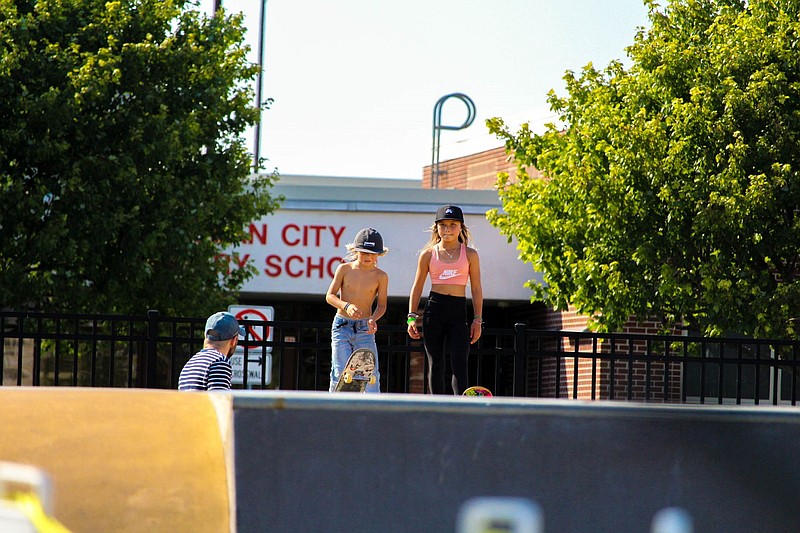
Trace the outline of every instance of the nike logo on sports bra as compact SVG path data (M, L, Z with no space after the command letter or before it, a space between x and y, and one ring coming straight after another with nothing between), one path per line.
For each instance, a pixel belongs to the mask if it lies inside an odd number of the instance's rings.
M446 269L439 275L438 279L442 280L451 279L456 277L459 275L457 269Z

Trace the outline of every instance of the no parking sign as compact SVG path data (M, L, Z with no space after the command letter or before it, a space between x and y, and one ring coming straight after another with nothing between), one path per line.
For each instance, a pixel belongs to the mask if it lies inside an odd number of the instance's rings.
M232 383L244 384L244 366L245 344L248 348L247 355L248 362L247 367L248 371L247 378L248 386L260 385L262 378L262 360L265 383L269 384L271 380L271 374L272 360L271 356L272 346L258 346L261 341L272 341L273 329L265 324L247 324L247 341L241 337L234 353L230 360L233 371ZM229 306L228 311L239 320L274 321L274 308L270 306Z

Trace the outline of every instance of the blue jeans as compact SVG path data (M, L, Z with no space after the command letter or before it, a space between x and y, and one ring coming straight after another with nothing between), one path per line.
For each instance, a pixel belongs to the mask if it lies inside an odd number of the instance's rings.
M329 391L334 391L345 365L353 351L359 348L370 348L376 355L374 375L376 379L375 384L367 385L366 392L380 393L380 375L377 357L377 348L374 334L368 333L367 319L360 319L356 320L342 317L337 313L333 320L331 331L332 363Z

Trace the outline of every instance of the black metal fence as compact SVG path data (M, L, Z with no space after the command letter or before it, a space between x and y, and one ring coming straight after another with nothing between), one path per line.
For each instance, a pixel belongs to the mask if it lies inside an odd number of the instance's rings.
M532 330L519 323L512 328L486 328L480 342L472 347L470 358L470 381L487 387L500 396L690 403L797 405L800 341L765 339L727 338ZM2 386L40 386L175 388L181 368L202 345L204 318L175 318L151 311L141 316L55 314L0 311L0 336L3 342ZM327 390L330 367L330 323L242 320L248 331L239 351L233 358L235 388L254 389ZM383 392L425 392L426 367L421 342L409 339L404 325L382 324L377 336Z

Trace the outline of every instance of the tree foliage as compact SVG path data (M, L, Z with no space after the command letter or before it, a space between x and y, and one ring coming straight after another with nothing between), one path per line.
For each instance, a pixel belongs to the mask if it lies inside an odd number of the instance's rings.
M245 270L226 276L227 266L213 260L221 250L243 241L245 224L276 209L276 201L267 194L276 176L251 177L253 165L241 135L260 117L251 88L259 67L248 62L241 15L205 17L184 0L0 0L0 269L0 305L4 308L31 308L53 311L142 313L148 309L197 316L230 302L233 293L252 272Z
M650 28L641 28L627 51L632 65L627 69L616 60L601 71L588 64L579 75L566 72L567 98L550 93L549 103L564 125L549 124L542 135L533 134L527 124L512 134L500 118L488 121L491 130L505 140L507 149L515 154L520 170L518 183L501 176L498 185L505 213L493 212L489 219L506 235L518 238L521 257L543 273L545 285L530 284L536 297L561 310L571 303L582 313L593 317L593 326L600 331L617 330L631 317L657 317L665 328L679 325L708 334L735 333L765 337L798 337L797 318L800 314L800 26L800 2L786 0L671 0L664 6L648 1ZM523 169L530 165L544 173L545 179L531 179Z

